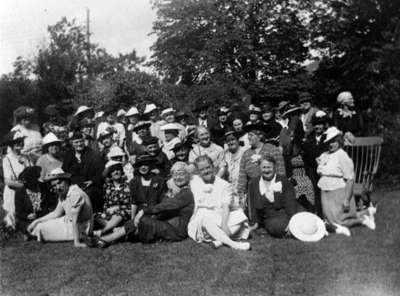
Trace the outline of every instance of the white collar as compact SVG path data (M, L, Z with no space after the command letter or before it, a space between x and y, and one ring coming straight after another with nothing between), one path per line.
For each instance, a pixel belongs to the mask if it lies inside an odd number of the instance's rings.
M275 175L269 184L269 187L267 187L262 177L260 177L259 186L260 193L261 195L266 197L270 202L274 202L274 193L273 188L275 183L276 177L276 173Z

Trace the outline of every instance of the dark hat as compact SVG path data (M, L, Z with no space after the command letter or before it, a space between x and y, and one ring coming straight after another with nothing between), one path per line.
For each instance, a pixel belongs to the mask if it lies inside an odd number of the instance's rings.
M69 136L69 140L84 139L84 138L83 134L79 131L72 131L74 132L70 132Z
M299 94L299 100L298 102L300 103L312 101L313 99L312 95L308 92L303 92Z
M254 123L250 123L245 125L244 126L244 131L246 132L255 131L259 131L265 133L267 133L268 127L263 123L258 123L252 124Z
M106 177L110 175L110 173L116 170L120 170L123 171L123 167L121 162L111 160L109 161L108 161L103 172L103 177Z
M40 177L41 169L41 167L37 166L30 166L28 167L27 167L19 174L18 178L23 184L30 183L37 181Z
M142 144L145 146L153 144L159 143L159 139L157 137L151 136L147 136L142 139Z
M25 136L22 135L20 131L16 130L16 131L9 132L9 133L5 135L2 141L1 146L10 146L10 147L19 142L23 142Z
M225 131L224 135L225 139L229 136L232 135L236 137L237 138L239 138L238 134L234 129L230 128L229 128Z
M288 115L293 113L298 112L302 109L301 108L294 104L291 104L287 105L282 111L282 115L280 116L284 117L288 116Z
M139 167L143 165L151 165L157 162L156 158L151 156L147 154L140 154L142 155L138 155L134 164L135 167Z
M172 149L173 152L175 153L180 150L182 149L186 149L190 150L190 145L188 141L184 141L186 142L180 142L176 143L174 147Z
M133 128L133 132L134 130L135 132L139 130L145 129L149 129L149 128L151 125L151 123L147 121L142 121L138 122Z
M177 121L178 120L179 122L179 120L188 118L189 116L189 115L182 111L178 111L180 112L176 113L175 117Z
M220 116L227 115L229 111L229 109L219 108L217 112L217 116Z
M106 129L106 130L100 133L97 139L97 141L101 142L101 141L105 139L105 138L112 137L114 133L114 130L112 129Z

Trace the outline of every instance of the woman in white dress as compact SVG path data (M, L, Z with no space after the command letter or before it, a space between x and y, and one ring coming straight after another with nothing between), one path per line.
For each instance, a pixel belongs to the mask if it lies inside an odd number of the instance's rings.
M22 150L24 146L24 137L19 131L15 131L6 135L5 139L3 141L3 146L9 147L8 151L5 157L4 156L2 162L4 181L5 184L3 194L3 208L6 212L4 220L7 226L15 229L16 222L15 219L15 190L19 189L23 187L23 183L18 180L19 174L23 171L25 167L29 166L29 160L22 155Z
M45 177L54 169L62 167L62 162L59 158L59 154L61 145L61 140L58 139L56 135L50 132L43 138L43 144L42 148L43 154L39 158L36 163L36 165L42 168L41 169L40 179L43 183Z
M194 196L195 204L195 209L188 226L188 233L190 238L197 242L212 242L215 247L219 247L224 244L234 249L243 250L249 250L251 245L247 242L240 242L232 240L235 239L247 239L249 234L248 219L241 209L230 211L229 207L232 197L232 186L227 182L214 174L214 170L213 163L210 157L206 155L202 155L195 159L196 167L200 176L195 175L191 181L190 186Z

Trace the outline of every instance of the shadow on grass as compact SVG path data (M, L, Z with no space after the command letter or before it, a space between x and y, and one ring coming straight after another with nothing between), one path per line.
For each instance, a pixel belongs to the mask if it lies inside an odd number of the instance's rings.
M352 228L352 238L336 235L332 235L317 243L304 243L294 240L279 240L264 236L252 238L252 252L233 251L225 247L215 250L206 245L199 245L189 240L179 243L161 243L150 245L124 243L112 246L106 250L73 248L71 243L40 244L35 242L23 242L13 238L1 248L1 295L193 295L399 295L400 283L400 231L398 226L400 221L400 192L375 195L379 202L376 231L371 231L362 227Z

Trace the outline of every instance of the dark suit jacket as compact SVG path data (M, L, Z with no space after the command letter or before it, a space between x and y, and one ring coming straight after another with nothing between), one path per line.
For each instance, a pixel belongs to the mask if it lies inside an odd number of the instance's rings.
M157 215L158 219L166 221L170 224L175 227L181 237L187 237L187 226L191 217L193 213L194 205L194 199L193 194L189 187L184 188L172 198L165 198L158 204L153 206L149 206L143 210L145 215Z
M165 181L162 177L158 176L152 176L150 186L146 189L142 184L140 176L135 176L130 182L129 187L130 185L131 199L131 203L138 206L138 210L160 203L166 191L166 186Z
M303 142L301 146L303 153L303 158L304 164L311 167L316 170L317 169L317 165L316 158L320 156L327 149L327 145L323 142L325 138L325 137L324 133L321 137L319 142L317 142L315 134L315 132L313 132L307 136L304 142Z
M160 149L159 153L156 156L156 162L153 166L158 169L160 170L160 172L159 176L163 178L163 179L167 179L170 173L171 163L166 154Z
M259 188L259 182L261 177L255 178L249 182L248 193L247 197L250 204L249 211L253 211L254 215L252 215L256 220L251 222L262 222L271 218L283 215L287 215L290 219L297 211L297 202L295 196L295 192L293 186L289 180L284 176L276 175L276 182L282 182L282 192L274 192L274 202L270 202L267 198L261 195Z

